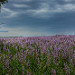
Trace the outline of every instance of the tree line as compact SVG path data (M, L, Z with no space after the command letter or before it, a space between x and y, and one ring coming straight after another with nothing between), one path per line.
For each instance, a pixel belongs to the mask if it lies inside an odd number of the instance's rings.
M9 0L0 0L0 11L1 9L1 5L9 2L7 1Z

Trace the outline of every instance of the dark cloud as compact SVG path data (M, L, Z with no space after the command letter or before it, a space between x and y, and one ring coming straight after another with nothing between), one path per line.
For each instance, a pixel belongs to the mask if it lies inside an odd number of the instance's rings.
M7 31L0 31L1 32L9 32Z
M4 25L6 23L0 23L0 25Z
M56 31L56 33L63 32L63 33L70 30L74 32L75 24L75 1L73 0L27 0L29 1L25 0L18 0L18 1L16 0L12 1L14 0L10 0L8 3L8 4L3 5L2 10L2 14L1 12L0 17L1 15L0 20L2 20L2 22L4 21L6 25L4 27L14 28L18 29L16 28L21 27L23 28L23 31L26 30L27 27L29 30L36 32L34 31L39 31L55 33Z

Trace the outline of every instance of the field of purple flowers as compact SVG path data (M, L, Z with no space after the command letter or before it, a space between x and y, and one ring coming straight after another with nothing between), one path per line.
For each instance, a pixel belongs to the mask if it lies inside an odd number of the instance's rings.
M10 38L0 38L0 75L75 75L75 35L71 35L65 36L56 35L56 36L39 37L26 37L22 38L24 37Z

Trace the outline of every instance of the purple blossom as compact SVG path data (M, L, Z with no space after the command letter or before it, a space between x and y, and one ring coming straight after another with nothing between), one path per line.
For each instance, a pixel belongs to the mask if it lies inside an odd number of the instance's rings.
M25 75L31 75L29 71L27 69L27 74Z
M23 53L23 50L21 48L20 52Z
M66 72L67 75L70 75L69 67L68 67L67 63L64 63L65 68Z
M22 66L22 70L24 70L24 66Z
M52 71L51 75L56 75L56 73L55 69L52 69Z
M43 74L46 75L46 72Z
M16 69L17 74L18 73L18 69Z

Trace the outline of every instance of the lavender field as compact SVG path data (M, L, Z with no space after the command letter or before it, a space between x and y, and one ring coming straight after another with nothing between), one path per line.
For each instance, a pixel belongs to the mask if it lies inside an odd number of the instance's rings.
M75 35L69 35L67 36L63 35L59 36L61 35L57 35L55 36L38 37L25 37L9 38L0 38L0 75L75 75Z

